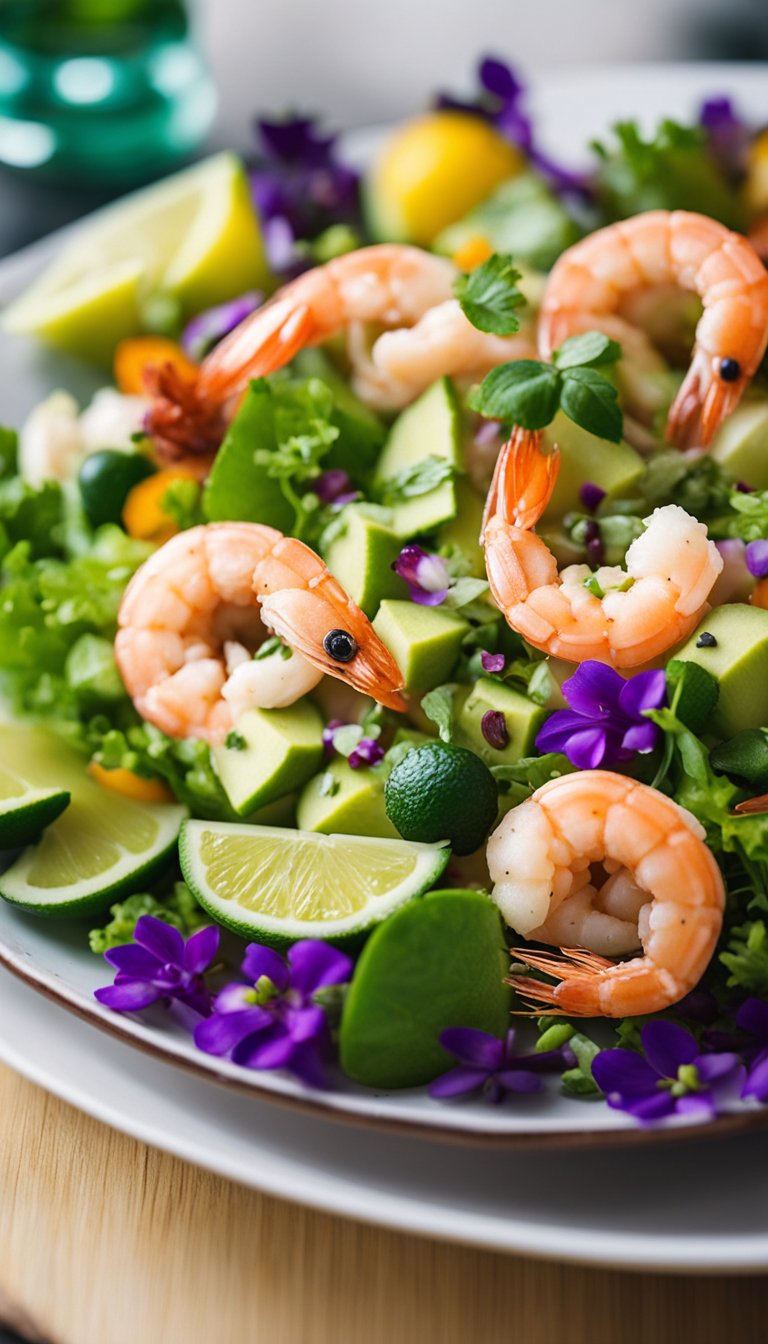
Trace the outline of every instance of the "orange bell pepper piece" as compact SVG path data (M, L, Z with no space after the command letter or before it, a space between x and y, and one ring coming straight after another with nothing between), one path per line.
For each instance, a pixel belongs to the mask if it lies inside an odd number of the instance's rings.
M171 485L178 480L200 480L200 472L191 466L178 465L161 470L139 482L130 491L124 504L122 518L125 530L133 538L161 544L175 534L178 530L172 519L161 509L162 501Z
M141 776L130 770L120 767L109 770L92 760L88 766L88 774L101 786L123 796L140 802L157 803L173 801L173 794L163 781L157 777L148 778Z
M167 338L158 336L145 336L125 339L118 344L114 358L114 375L118 389L126 395L145 395L147 390L144 379L144 371L149 366L162 366L169 363L186 379L193 380L198 368L187 356L177 343Z

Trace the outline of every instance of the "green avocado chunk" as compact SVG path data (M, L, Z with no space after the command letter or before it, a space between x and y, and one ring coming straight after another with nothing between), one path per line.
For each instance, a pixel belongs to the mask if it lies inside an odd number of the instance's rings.
M457 546L471 566L469 573L474 578L487 579L484 553L479 539L482 525L484 510L484 500L466 480L460 479L456 484L457 516L442 527L439 532L439 546Z
M472 1027L501 1037L509 1025L510 989L502 982L509 966L499 912L485 893L469 890L434 891L405 905L375 930L361 954L347 995L340 1028L340 1055L342 1068L351 1078L373 1088L403 1088L426 1084L456 1063L439 1043L439 1034L448 1027Z
M488 765L511 764L532 753L536 734L547 716L547 710L512 688L489 678L479 678L461 707L456 724L455 741L479 754ZM482 733L482 721L486 713L492 711L503 714L508 738L508 745L501 749L491 746Z
M402 543L395 532L379 520L366 514L365 507L352 504L346 507L343 517L344 531L333 540L325 551L325 561L330 571L369 618L374 615L383 599L402 595L405 583L393 571L392 566L399 554Z
M375 836L398 839L399 833L386 815L384 800L384 780L387 772L380 767L353 770L345 759L339 758L330 762L325 771L311 779L305 786L299 798L297 810L297 825L299 829L327 834L346 834Z
M755 606L734 603L721 606L708 613L690 637L674 654L676 660L697 662L717 679L720 687L720 695L711 720L711 733L724 740L743 730L768 725L768 611ZM705 634L714 638L714 645L708 639L702 647L698 647L699 640Z
M761 399L741 404L724 422L714 439L711 450L711 457L739 481L744 481L755 489L762 490L768 488L768 400Z
M403 675L406 691L417 692L428 690L448 679L459 655L462 640L469 630L468 623L456 614L416 604L410 601L386 600L381 603L372 627L393 655Z
M560 449L560 468L553 496L544 515L544 520L550 522L562 518L567 512L584 512L579 493L584 482L596 483L607 495L622 496L628 494L643 473L644 465L642 458L626 443L615 444L591 434L566 417L559 411L552 423L544 432L544 442L549 445L558 445Z
M427 533L457 516L456 485L454 475L423 493L410 494L406 478L428 457L443 459L457 472L464 471L460 437L461 430L459 405L451 380L442 377L399 416L392 427L376 468L374 485L383 503L392 508L394 529L399 537L406 539Z
M213 763L232 807L241 816L245 816L302 786L317 770L322 763L323 749L322 739L323 721L317 709L308 701L301 701L287 708L266 710L258 709L247 710L240 718L225 744L212 748Z

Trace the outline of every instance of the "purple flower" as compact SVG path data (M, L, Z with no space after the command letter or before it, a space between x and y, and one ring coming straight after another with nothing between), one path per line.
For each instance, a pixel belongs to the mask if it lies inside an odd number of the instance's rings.
M589 513L594 512L605 497L606 492L594 482L587 481L582 484L579 491L579 497L582 504Z
M310 488L318 497L323 504L340 507L358 498L358 492L354 488L348 475L343 469L329 469L323 473L311 483Z
M708 135L710 151L721 169L730 177L738 179L745 169L750 140L750 131L735 110L732 100L726 96L718 96L706 100L700 108L699 123Z
M608 1106L628 1112L641 1124L649 1124L676 1114L701 1121L711 1119L722 1105L738 1096L744 1083L745 1070L737 1054L731 1052L702 1054L694 1036L682 1027L660 1018L646 1024L640 1033L645 1055L621 1048L602 1051L592 1061L594 1080L605 1094Z
M748 543L745 550L745 558L747 567L751 575L759 580L768 577L768 540L761 539Z
M585 533L585 545L587 562L593 567L599 567L604 562L605 550L599 525L593 518L586 522Z
M507 1092L533 1093L542 1089L541 1073L560 1072L576 1063L573 1053L567 1045L559 1049L516 1056L514 1052L515 1030L510 1030L504 1040L474 1028L454 1027L443 1030L439 1038L441 1045L458 1060L458 1067L452 1068L430 1084L429 1093L433 1098L444 1099L481 1090L488 1103L499 1104Z
M199 314L188 323L181 336L181 344L186 354L193 360L198 362L204 358L214 346L263 303L263 295L255 291L246 293L231 301L211 308Z
M248 945L241 969L249 984L228 984L215 999L212 1014L195 1029L195 1044L206 1053L230 1057L235 1064L254 1069L289 1069L307 1085L321 1087L326 1085L325 1063L331 1041L325 1009L314 998L321 989L348 982L353 965L348 957L319 939L296 942L287 955L287 961L271 948L258 944Z
M379 742L371 738L363 737L347 758L349 766L353 769L366 768L378 764L384 757L384 749Z
M626 680L609 666L588 659L579 667L574 675L563 683L562 691L571 709L554 712L540 730L536 739L537 749L542 752L562 752L579 769L607 767L629 760L637 753L649 753L659 737L659 728L644 716L644 711L660 707L664 703L666 692L665 674L662 670L641 672Z
M505 664L505 657L503 653L491 653L482 649L480 656L481 665L484 671L497 674L503 672Z
M202 976L218 954L219 930L214 926L203 928L194 934L185 942L178 930L153 916L144 915L137 921L133 943L111 949L104 954L105 958L116 971L114 984L95 990L95 997L100 1003L119 1012L138 1011L160 1001L175 1001L205 1016L210 1010L210 996Z
M397 559L392 565L394 572L408 584L411 600L422 605L434 606L442 603L447 595L450 581L446 562L439 556L426 550L414 543L410 543L403 547Z
M768 1101L768 1003L755 997L749 997L740 1007L735 1018L736 1026L746 1037L746 1041L742 1048L742 1052L748 1063L747 1079L742 1092L742 1097L747 1098L751 1097L763 1103Z
M329 226L357 218L359 178L355 171L337 159L335 135L323 135L318 131L315 117L293 116L280 121L262 120L255 125L260 144L260 154L250 173L251 189L263 225L266 250L272 268L281 274L295 273L309 263L307 257L296 245L297 240L312 239Z
M337 729L345 726L343 720L333 719L328 721L323 730L322 737L322 742L326 758L329 759L333 754L335 749L334 744L335 733Z

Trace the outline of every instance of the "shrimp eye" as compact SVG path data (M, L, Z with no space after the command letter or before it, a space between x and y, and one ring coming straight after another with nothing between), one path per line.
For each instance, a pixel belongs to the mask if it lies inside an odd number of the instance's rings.
M722 380L728 383L737 381L741 376L741 368L739 362L734 359L729 357L724 357L720 362L719 372Z
M335 661L341 663L349 663L356 655L358 651L358 644L350 633L341 629L333 629L327 633L323 640L323 647L326 653Z

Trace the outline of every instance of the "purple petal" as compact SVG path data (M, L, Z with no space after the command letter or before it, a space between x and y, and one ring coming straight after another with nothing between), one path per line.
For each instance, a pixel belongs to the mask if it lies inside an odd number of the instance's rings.
M505 655L502 653L492 653L482 650L480 656L481 665L484 671L492 673L499 673L503 672L505 665Z
M569 760L579 769L596 769L602 764L608 764L607 757L609 742L609 736L605 728L597 727L590 729L586 729L571 735L568 744L564 747L564 751Z
M293 945L288 954L291 971L291 982L293 987L304 996L309 996L322 986L346 983L350 979L352 971L352 961L347 955L325 942L318 940L303 940Z
M739 1008L735 1018L736 1024L740 1029L768 1043L768 1002L755 997L750 997L743 1002Z
M619 705L619 697L625 683L623 678L611 667L595 660L587 660L582 663L574 674L562 684L562 691L571 709L591 718L616 711Z
M742 1090L742 1097L747 1098L752 1097L761 1102L768 1101L768 1051L761 1054L748 1072L747 1078Z
M124 945L110 949L104 954L105 958L117 971L134 979L149 981L153 979L161 969L164 964L154 954L134 943Z
M282 273L290 270L295 261L296 256L295 245L296 238L294 230L289 220L285 216L276 215L263 221L262 230L265 248L271 268L276 272Z
M150 915L143 915L137 922L134 935L135 941L154 955L161 961L179 966L183 965L184 941L180 932L170 925Z
M656 724L646 720L645 723L634 725L624 734L621 740L621 746L627 752L633 754L646 754L653 750L661 731Z
M310 486L313 491L324 504L331 504L341 496L351 490L352 484L347 472L341 469L329 469L321 474Z
M675 1099L674 1112L689 1119L705 1122L714 1117L716 1109L713 1099L705 1093L690 1093Z
M666 696L666 678L663 670L653 670L635 674L624 682L619 694L619 709L630 718L637 718L646 710L659 708L664 703Z
M251 985L236 983L231 983L224 986L219 992L214 1001L214 1012L221 1014L240 1012L255 1006L260 1006L254 1004L254 991Z
M484 89L498 98L507 101L513 101L519 98L525 91L525 86L506 63L496 57L486 57L481 60L478 71L480 82Z
M227 1054L244 1039L268 1028L272 1020L270 1015L264 1008L253 1006L240 1012L230 1012L222 1015L215 1012L198 1026L194 1034L195 1045L203 1051L222 1057Z
M666 1078L676 1078L681 1065L693 1063L699 1054L699 1048L693 1035L682 1027L664 1020L653 1020L644 1026L641 1033L643 1048L649 1063L659 1076Z
M602 1051L592 1060L592 1072L596 1083L609 1099L615 1095L628 1098L641 1097L656 1090L658 1082L658 1075L647 1061L638 1053L622 1048L617 1048Z
M435 591L428 591L416 585L408 584L410 600L417 604L431 607L439 605L445 600L448 592L448 588Z
M642 1124L649 1124L664 1119L676 1112L676 1103L670 1092L665 1090L660 1090L654 1093L628 1100L625 1104L616 1097L609 1094L606 1099L609 1106L624 1110Z
M440 556L426 551L419 545L412 543L403 547L392 565L394 572L412 588L422 593L420 598L411 593L412 599L428 605L436 604L435 599L439 593L438 602L443 600L449 585L449 575L445 562Z
M743 1068L741 1061L738 1055L732 1052L721 1052L701 1056L696 1059L695 1064L699 1078L706 1087L711 1088L717 1092L721 1091L724 1085L735 1082L736 1078L740 1075Z
M582 484L579 491L579 497L582 504L587 511L594 512L605 497L606 493L600 486L593 482L587 481Z
M474 1028L455 1027L445 1029L440 1033L439 1040L444 1049L455 1056L462 1064L483 1069L486 1073L497 1069L503 1064L505 1053L505 1043L489 1033Z
M749 542L745 549L745 558L748 570L756 578L761 579L768 576L768 540L760 540Z
M285 1014L284 1023L286 1031L294 1042L298 1043L317 1038L325 1032L327 1026L327 1022L324 1010L319 1005L311 1004L307 1006L289 1009Z
M383 758L385 753L383 747L379 742L369 738L362 738L347 758L350 769L357 769L377 765Z
M218 927L211 925L201 929L190 937L185 945L183 962L185 970L192 974L200 974L208 969L218 953L220 938L220 932Z
M290 982L290 971L284 959L274 950L261 944L253 943L247 946L241 969L243 974L251 983L256 984L262 977L266 977L274 984L278 991L285 992Z
M119 984L98 989L94 991L94 997L105 1006L119 1012L138 1011L155 1003L162 997L162 993L155 987L144 982L136 981L127 981Z
M263 294L253 291L244 294L233 300L211 308L199 314L188 323L181 336L181 345L187 355L193 360L198 362L204 358L216 344L244 321L263 302Z
M505 1090L522 1093L534 1093L542 1090L543 1084L541 1077L529 1070L523 1069L506 1069L497 1072L495 1077L497 1081Z
M583 731L590 726L590 721L586 717L571 710L557 710L547 719L538 732L535 745L540 752L564 751L573 733Z
M430 1084L428 1089L430 1096L439 1099L463 1094L480 1089L488 1077L487 1071L479 1068L463 1067L458 1067L448 1071Z
M293 1038L281 1023L273 1022L267 1030L259 1034L245 1038L233 1051L232 1057L234 1062L244 1067L258 1069L278 1069L288 1067L295 1049Z
M319 1045L315 1042L307 1042L295 1047L291 1056L289 1067L292 1073L306 1086L319 1089L325 1089L328 1085L328 1079L324 1059L327 1049L325 1043Z

